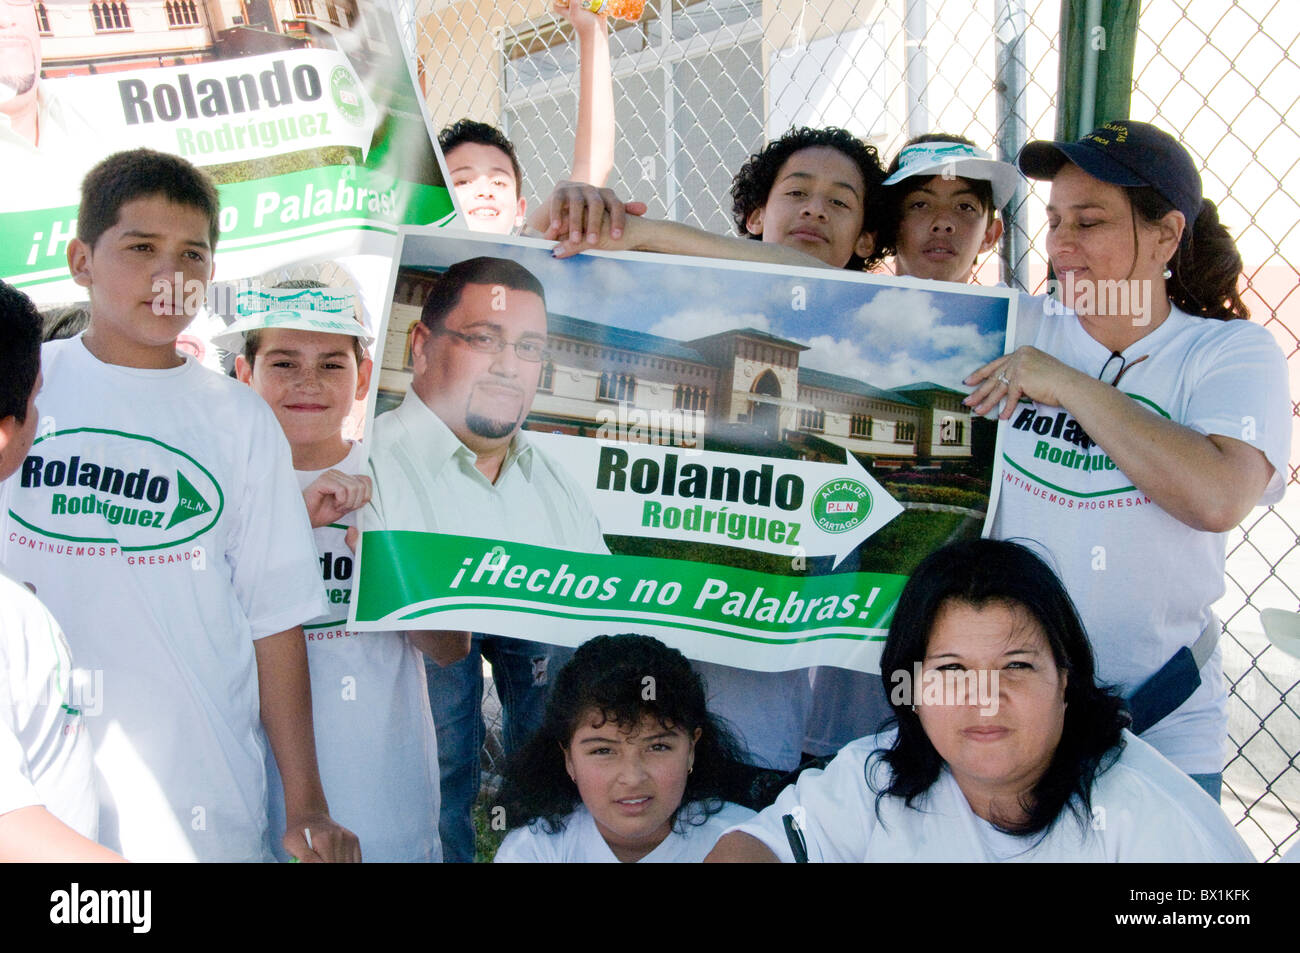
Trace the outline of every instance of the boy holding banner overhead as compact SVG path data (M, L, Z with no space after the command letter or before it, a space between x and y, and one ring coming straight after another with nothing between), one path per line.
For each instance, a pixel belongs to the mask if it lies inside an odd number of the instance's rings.
M794 128L752 155L732 181L733 219L742 238L714 235L681 223L640 218L611 192L575 183L561 183L532 221L549 238L561 239L555 255L563 258L589 248L650 251L765 262L780 266L797 265L861 270L879 261L873 214L884 173L875 149L842 128ZM752 758L731 797L739 803L759 809L773 799L786 775L800 766L805 726L813 700L808 669L764 673L696 660L693 664L710 686L709 706L739 729Z

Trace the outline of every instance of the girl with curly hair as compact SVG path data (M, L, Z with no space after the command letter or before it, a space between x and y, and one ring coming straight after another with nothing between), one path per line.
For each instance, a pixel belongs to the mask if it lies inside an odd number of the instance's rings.
M681 653L645 635L599 636L580 647L556 679L541 729L506 765L500 800L510 832L496 854L495 862L695 862L703 859L722 831L753 816L753 812L723 799L741 752L725 724L707 711L704 684Z

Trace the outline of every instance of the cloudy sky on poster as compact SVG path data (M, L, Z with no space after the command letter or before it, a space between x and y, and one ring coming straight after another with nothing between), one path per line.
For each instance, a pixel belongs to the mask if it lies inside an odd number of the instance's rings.
M766 273L757 266L737 263L734 267L702 266L692 259L644 256L633 262L586 255L555 261L546 247L515 239L511 244L468 238L452 240L445 234L434 239L408 234L403 250L403 265L440 268L477 255L509 256L528 267L545 285L548 311L685 341L740 327L750 327L811 346L800 364L841 374L885 388L927 380L963 390L960 380L981 364L1001 353L1006 315L1005 298L947 292L934 285L924 287L839 280L835 271L810 273L810 280ZM802 284L804 310L794 308Z

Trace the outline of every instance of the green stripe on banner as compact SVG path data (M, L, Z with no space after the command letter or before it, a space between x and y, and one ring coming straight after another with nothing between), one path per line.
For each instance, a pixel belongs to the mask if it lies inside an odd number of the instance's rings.
M655 624L671 624L674 629L699 632L743 642L772 645L788 645L837 639L860 642L885 642L886 635L865 635L859 631L847 629L795 637L764 637L732 631L686 621L690 617L667 616L650 620ZM636 617L630 617L626 614L604 614L539 608L532 605L494 605L489 608L494 612L512 612L527 616L542 616L586 622L606 622L622 624L634 624L639 621L646 622L645 613L638 613ZM471 602L464 604L457 602L440 604L437 608L415 611L401 617L401 621L410 621L443 611L471 610L486 608Z
M650 557L579 553L487 539L405 531L374 531L363 534L363 554L354 595L358 622L375 622L392 617L406 620L466 609L604 621L677 626L744 641L788 644L832 638L876 640L891 618L907 576L878 573L843 573L808 577L776 575L738 568Z
M217 255L227 242L245 248L284 242L288 232L303 234L349 227L359 230L379 229L395 233L398 225L437 222L454 210L447 188L410 182L358 165L335 165L308 169L282 175L219 186L222 229ZM0 244L0 273L19 286L47 281L52 270L58 277L66 277L66 241L75 234L76 205L0 214L6 240Z

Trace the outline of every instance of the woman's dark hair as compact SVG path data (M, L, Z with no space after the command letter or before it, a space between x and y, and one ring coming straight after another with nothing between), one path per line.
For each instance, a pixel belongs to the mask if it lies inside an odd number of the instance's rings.
M870 218L879 226L876 234L877 250L884 257L897 255L897 241L903 213L902 205L908 194L942 173L929 173L921 176L911 176L893 185L883 186L877 193L876 209ZM902 152L910 146L932 142L955 143L977 148L976 143L964 136L946 133L927 133L911 138L901 146L886 169L886 178L893 176L899 169ZM992 224L998 210L995 206L992 181L984 179L964 179L979 201L986 216L986 227Z
M1223 320L1249 319L1249 312L1238 293L1237 284L1243 269L1243 261L1233 239L1219 220L1217 208L1212 201L1204 198L1195 222L1187 223L1180 246L1168 264L1172 275L1166 282L1167 297L1179 308L1190 315ZM1173 204L1149 186L1124 188L1135 214L1135 248L1137 243L1136 218L1149 224L1156 224L1169 212L1174 210Z
M699 809L684 815L675 812L674 825L684 818L697 825L722 809L729 779L743 760L743 750L725 724L707 710L704 683L680 652L649 636L632 634L595 637L581 646L556 677L541 726L525 746L509 758L504 768L500 800L510 830L541 819L548 834L563 830L565 819L581 803L579 792L564 765L564 753L585 716L594 711L622 731L635 731L644 717L651 716L667 729L679 728L691 735L700 728L692 770L688 776L682 804L696 803Z
M1030 835L1047 830L1069 804L1082 825L1089 821L1091 810L1090 794L1095 778L1118 757L1122 729L1129 723L1120 699L1112 689L1096 685L1094 658L1077 611L1057 576L1036 554L1015 542L978 539L955 542L929 555L917 568L902 591L882 655L880 667L888 687L902 671L911 679L915 664L923 662L935 620L947 605L958 602L978 609L999 604L1024 610L1044 631L1057 667L1067 676L1063 733L1047 770L1022 804L1028 818L1020 825L997 825L1009 834ZM887 795L902 798L909 807L937 781L944 763L927 736L910 700L891 690L889 698L898 732L891 748L877 750L868 762L867 782L877 794L876 805ZM891 768L888 786L880 791L872 781L870 766L878 758Z
M876 232L875 214L881 185L886 177L877 150L846 130L836 127L814 128L800 127L791 130L750 157L734 177L731 189L733 204L733 219L740 235L754 239L761 237L749 233L745 223L753 211L764 206L781 167L795 152L814 147L829 147L840 151L857 165L864 181L865 193L863 197L863 231ZM866 260L854 253L844 268L854 270L864 270L879 263L885 256L875 248Z

